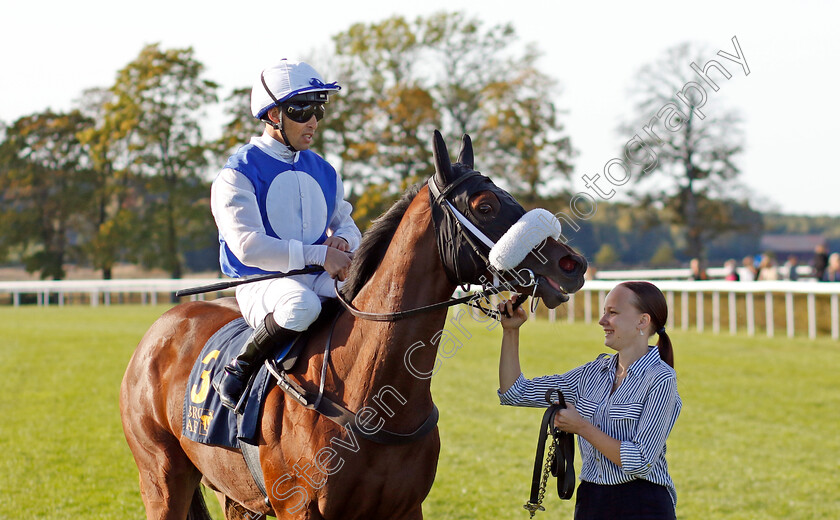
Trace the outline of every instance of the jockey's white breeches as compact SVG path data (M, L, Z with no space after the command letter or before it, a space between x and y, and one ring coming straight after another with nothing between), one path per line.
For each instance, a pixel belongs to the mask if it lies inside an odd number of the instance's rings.
M255 329L264 319L270 312L279 326L296 331L305 331L318 316L321 310L321 302L331 297L335 297L334 281L326 271L322 273L299 275L244 284L237 287L236 298L243 316L248 324ZM340 288L343 282L339 282Z

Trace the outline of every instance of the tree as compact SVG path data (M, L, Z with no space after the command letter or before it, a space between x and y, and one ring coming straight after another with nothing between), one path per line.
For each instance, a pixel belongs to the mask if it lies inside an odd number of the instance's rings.
M415 26L401 17L393 17L378 23L353 25L346 31L335 36L335 64L339 82L347 87L335 96L336 104L324 126L324 144L340 155L342 166L342 175L353 184L391 184L391 193L400 192L407 186L430 172L431 154L428 138L432 134L439 116L435 101L416 70L422 48Z
M740 229L744 223L740 219L743 204L736 195L738 189L737 178L741 173L734 160L743 149L744 138L739 114L734 110L725 111L715 99L715 107L707 103L707 96L695 89L684 86L697 77L689 66L693 63L704 63L701 50L688 43L669 49L663 59L640 69L630 94L636 99L636 119L620 126L623 135L636 135L626 143L623 153L627 159L628 175L637 182L647 178L657 178L656 188L634 195L640 205L661 207L667 219L684 230L685 256L704 258L706 242L725 232Z
M620 259L618 252L614 246L608 243L603 244L594 257L595 263L599 268L610 267L617 263Z
M140 193L143 211L141 215L143 239L140 258L146 266L166 268L174 279L182 275L183 251L198 243L203 246L214 228L208 212L209 183L201 176L207 162L207 147L202 139L199 123L203 108L216 100L217 83L201 78L204 66L194 58L192 48L163 50L155 43L145 47L136 59L118 72L116 83L110 88L114 98L107 106L108 127L113 136L128 153L131 161L128 167L132 174L144 178Z
M658 247L649 262L652 267L662 267L675 265L676 261L673 249L669 243L664 243Z
M64 263L79 249L79 229L84 225L85 215L93 188L92 172L84 149L76 134L93 125L92 121L76 110L68 113L57 113L48 111L20 118L7 128L5 138L0 145L0 256L5 256L12 247L20 251L27 271L40 273L41 278L61 279L65 276Z
M264 124L252 117L250 103L251 87L241 87L233 90L225 100L225 114L228 118L223 127L222 135L210 145L210 150L221 167L232 153L239 147L249 142L251 137L262 133Z
M558 117L559 113L553 101L557 93L557 81L538 70L536 63L541 54L533 44L526 45L522 52L515 45L518 38L511 24L496 25L484 31L482 22L461 13L440 13L425 19L418 19L424 42L432 51L426 66L440 74L434 80L433 94L444 115L444 128L457 137L466 132L475 134L476 156L481 157L482 167L507 181L511 188L532 201L538 197L538 187L548 180L569 176L572 170L571 159L574 154L570 139L563 135L563 126Z
M102 279L111 279L114 265L121 260L134 261L139 253L143 239L139 232L142 209L140 205L138 177L132 173L130 165L139 159L139 152L131 147L133 128L129 125L123 125L117 113L112 112L117 106L115 96L110 90L102 88L92 88L84 91L79 101L81 111L97 123L78 133L79 141L84 145L91 162L93 185L86 241L83 247L86 255L96 269L102 269Z
M538 186L550 178L569 175L572 151L569 139L563 136L553 98L555 82L536 68L536 61L539 55L532 46L519 53L515 46L515 33L510 23L485 29L480 21L459 13L441 13L410 22L401 17L393 17L374 24L357 24L334 37L338 80L350 88L337 95L339 116L325 120L325 139L338 150L342 160L342 175L352 181L374 184L391 183L394 190L431 174L429 138L435 128L455 139L464 133L473 134L477 157L481 157L480 169L506 179L512 187L536 198ZM362 159L367 163L364 169L346 162Z

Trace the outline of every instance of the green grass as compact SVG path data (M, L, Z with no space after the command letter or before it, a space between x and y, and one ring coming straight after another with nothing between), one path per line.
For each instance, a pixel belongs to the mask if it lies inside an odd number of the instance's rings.
M679 496L678 517L682 519L840 519L840 491L837 486L840 463L840 384L840 343L827 339L754 338L673 331L683 412L670 438L668 457ZM150 323L167 308L125 305L93 308L83 306L0 308L0 473L0 518L100 519L144 517L134 462L123 437L119 419L118 393L121 377L133 349ZM435 485L423 508L428 519L528 519L522 505L528 497L540 410L500 407L496 398L499 331L468 319L470 339L451 326L451 333L464 343L454 356L444 359L432 387L441 415L442 450ZM597 325L540 322L529 322L523 330L523 368L527 376L564 371L592 359L604 349ZM572 503L560 501L551 489L546 497L544 519L572 518Z

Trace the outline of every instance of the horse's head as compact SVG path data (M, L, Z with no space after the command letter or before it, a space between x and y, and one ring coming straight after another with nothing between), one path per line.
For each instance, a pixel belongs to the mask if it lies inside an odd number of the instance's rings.
M437 130L434 136L434 153L436 174L428 181L438 247L447 275L456 284L489 284L497 277L514 290L539 296L550 309L568 300L568 295L582 288L587 261L571 248L557 240L560 235L560 224L552 214L545 210L526 211L510 194L498 187L487 177L474 170L474 157L470 138L465 133L457 162L451 164L444 140Z

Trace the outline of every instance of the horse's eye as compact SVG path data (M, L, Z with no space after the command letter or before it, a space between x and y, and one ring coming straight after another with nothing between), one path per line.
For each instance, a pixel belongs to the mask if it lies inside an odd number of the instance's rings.
M480 214L486 215L492 213L493 209L492 205L489 203L483 203L478 206L478 210Z

